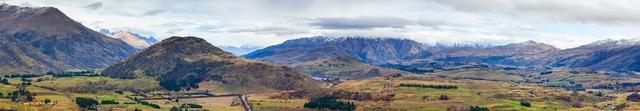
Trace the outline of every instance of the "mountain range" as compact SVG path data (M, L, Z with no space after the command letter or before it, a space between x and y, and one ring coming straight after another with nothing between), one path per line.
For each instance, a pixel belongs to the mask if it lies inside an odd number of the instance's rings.
M71 69L98 69L112 66L104 72L115 77L131 78L136 72L142 71L145 75L162 79L168 77L181 77L195 71L197 75L211 75L212 71L223 70L213 66L221 64L244 64L234 67L223 65L226 70L219 73L249 73L242 70L257 71L267 70L279 74L294 74L298 70L308 74L315 75L346 77L368 77L401 73L397 70L382 68L378 65L391 64L400 64L406 62L426 61L461 64L472 63L480 63L494 65L504 65L520 67L568 68L585 68L604 71L640 71L640 40L633 39L623 40L604 40L569 49L559 49L547 44L530 41L495 46L487 45L460 45L448 46L439 44L433 45L428 45L408 39L363 37L311 37L288 40L282 43L257 50L257 47L222 47L226 50L231 50L237 55L244 54L241 58L209 44L199 39L190 38L184 41L178 36L166 42L180 42L195 41L194 44L172 44L166 43L158 45L152 45L158 41L153 37L147 37L126 31L116 32L111 32L107 30L94 31L68 17L58 9L51 7L30 8L1 4L0 9L0 54L0 73L36 73L50 71L59 71ZM150 66L145 61L160 60L159 66ZM155 46L131 57L125 60L125 58L147 47ZM233 84L263 84L259 82L248 83L230 83ZM200 53L207 55L202 57L191 55ZM258 78L255 76L241 77L247 79ZM175 69L176 66L191 68ZM123 60L126 61L113 66L112 65ZM251 61L243 58L256 60L261 62ZM168 50L175 47L180 47L175 49ZM192 51L185 52L177 50ZM188 49L179 49L184 47Z
M60 71L68 69L84 69L103 68L113 64L136 52L135 48L122 41L105 36L84 26L68 17L58 9L51 7L41 7L37 8L21 7L4 4L0 4L0 73L39 73L47 71Z
M607 40L599 41L579 47L562 50L551 45L530 41L494 46L461 46L427 45L411 40L405 39L383 38L349 37L310 37L285 41L281 44L271 46L245 55L242 57L268 62L292 66L308 65L310 61L338 60L340 58L354 61L370 65L391 64L400 64L404 62L425 61L449 63L479 63L495 65L502 65L518 67L531 67L564 68L572 69L579 68L586 68L603 71L640 71L640 62L636 59L640 57L640 41L631 39L629 40Z

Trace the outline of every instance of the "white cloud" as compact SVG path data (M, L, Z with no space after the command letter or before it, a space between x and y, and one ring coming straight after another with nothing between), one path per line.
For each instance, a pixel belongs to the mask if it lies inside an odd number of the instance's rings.
M185 36L190 35L204 38L213 44L239 46L244 44L271 45L283 42L288 39L313 36L379 36L408 38L427 43L465 43L504 44L529 40L533 40L550 44L563 48L574 47L594 41L614 37L635 37L639 28L634 26L640 24L640 8L635 7L640 3L627 0L611 1L589 0L570 0L566 1L538 0L519 1L507 0L401 0L397 1L377 0L362 1L358 0L217 0L198 0L178 2L170 0L104 0L87 2L83 0L33 0L29 1L17 0L6 0L11 5L27 4L33 6L52 6L58 8L74 19L94 29L104 28L133 31L137 33L148 34L162 39L172 36Z

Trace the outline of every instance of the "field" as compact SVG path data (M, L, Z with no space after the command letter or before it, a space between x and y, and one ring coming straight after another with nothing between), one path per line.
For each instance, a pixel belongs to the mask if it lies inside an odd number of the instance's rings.
M617 77L598 73L588 74L584 73L576 74L565 72L555 72L550 74L525 77L521 75L507 73L496 71L468 70L455 70L446 72L437 72L433 74L419 75L402 75L398 77L388 76L338 82L326 89L328 95L339 97L341 101L354 102L358 111L383 110L432 111L455 110L466 110L471 106L479 106L498 111L557 111L561 110L574 111L615 110L617 106L625 105L624 110L638 110L640 103L626 101L626 97L632 93L612 90L607 90L601 95L596 95L599 89L589 89L589 91L572 91L566 88L558 87L549 87L539 83L524 82L534 78L550 81L571 81L589 86L600 84L609 84L619 82L637 83L637 79L630 79L626 77ZM143 100L161 107L157 109L137 102L133 98L149 98L170 97L166 95L162 96L157 94L167 93L153 79L141 79L135 80L104 77L57 77L44 76L40 77L29 78L32 82L25 89L37 95L32 102L15 102L8 98L0 98L0 109L31 110L62 110L67 109L78 110L82 109L74 102L76 97L92 98L98 101L114 101L118 104L100 104L100 108L106 110L130 110L139 109L147 111L163 111L186 104L197 104L210 111L236 111L244 110L237 96L192 98L170 99L163 99ZM288 91L277 93L256 93L248 95L248 100L254 110L265 111L296 110L312 110L304 108L304 104L310 101L310 97L298 97L289 95ZM5 95L18 89L19 84L24 82L19 78L9 78L9 85L0 85L0 93ZM200 89L216 92L213 94L229 94L227 87L221 87L212 82L203 82ZM407 84L438 86L452 86L449 88L440 88L407 86ZM525 101L532 106L523 106L521 101ZM362 95L369 95L369 97L361 98ZM355 94L360 95L342 95L341 94ZM44 103L45 99L52 103Z
M384 84L394 84L392 88L395 95L391 101L355 101L358 106L357 110L424 110L428 111L432 110L463 109L472 106L477 106L486 107L492 110L505 111L517 110L520 111L545 111L568 110L591 110L606 109L606 106L592 105L592 103L601 104L605 104L610 103L614 106L621 103L627 103L622 99L616 99L617 101L608 100L603 97L598 97L583 91L575 93L561 88L545 87L539 84L504 82L499 81L471 80L468 79L458 80L447 79L447 77L438 79L432 76L412 76L406 77L388 79L386 78L376 78L364 80L357 80L344 82L336 85L333 89L338 90L356 92L365 92L382 93L389 92ZM441 85L449 85L458 86L458 89L442 89L426 88L404 87L397 87L402 83ZM531 107L525 107L520 104L520 100L525 100L531 103ZM441 95L445 95L450 99L444 100L438 99ZM582 103L582 107L572 107L577 102ZM626 96L616 93L612 95L622 98ZM570 100L557 99L565 96Z

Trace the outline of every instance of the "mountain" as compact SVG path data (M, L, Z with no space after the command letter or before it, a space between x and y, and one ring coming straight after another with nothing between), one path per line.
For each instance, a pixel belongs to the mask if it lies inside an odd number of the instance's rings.
M105 29L101 29L100 31L101 33L116 39L126 42L126 43L139 49L143 49L152 45L153 44L158 42L158 40L151 36L146 37L138 34L126 31L110 32L110 31Z
M443 49L435 52L434 56L490 56L503 56L526 55L538 54L542 53L553 52L560 50L554 46L542 43L531 41L525 41L527 42L513 43L509 44L500 46L480 47L456 47Z
M520 56L529 56L533 57L541 54L548 53L556 52L561 50L553 46L547 44L530 41L524 41L526 42L514 43L505 45L482 47L453 47L441 49L433 52L433 56L429 57L432 61L454 62L459 63L481 63L497 65L522 66L530 66L536 64L521 60Z
M376 64L424 57L432 55L429 51L426 51L427 47L425 45L409 39L383 38L348 37L337 38L327 37L310 37L284 41L284 43L272 46L244 55L243 57L259 60L272 62L280 64L290 64L298 62L313 61L312 60L334 58L339 57L354 58L364 63Z
M520 56L518 59L524 60L530 62L530 64L537 64L550 67L573 68L587 68L595 70L618 71L640 71L640 50L640 40L636 39L610 40L597 41L589 44L574 48L562 50L550 53L543 53L536 55L530 55Z
M208 83L221 86L234 92L247 92L277 90L295 90L309 88L316 88L317 82L307 76L299 74L296 70L288 67L253 61L244 59L222 50L210 44L203 39L194 37L171 37L149 47L137 54L130 57L125 60L106 69L102 72L104 75L121 78L130 78L151 77L161 81L169 81L165 83L175 84L182 86L203 83Z
M260 46L247 45L243 45L239 47L233 46L220 46L218 47L226 51L233 53L235 55L243 55L257 50L260 49L265 48Z
M345 37L340 38L322 37L311 37L309 38L303 38L285 41L284 43L272 46L244 55L243 57L267 62L291 66L313 76L319 77L340 78L345 78L349 79L356 78L363 78L384 75L388 75L400 73L394 70L376 67L375 64L381 64L389 62L393 62L425 57L430 55L431 53L427 51L425 45L408 39L384 38Z
M36 73L50 71L60 71L65 69L90 68L102 68L115 63L121 60L137 51L135 48L123 42L103 35L86 27L79 23L73 20L57 9L52 7L41 7L37 8L25 7L21 7L4 4L0 4L0 43L0 73Z

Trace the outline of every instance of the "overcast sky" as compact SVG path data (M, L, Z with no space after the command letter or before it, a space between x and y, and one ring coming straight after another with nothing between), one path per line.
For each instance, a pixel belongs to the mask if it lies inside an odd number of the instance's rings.
M189 2L178 2L172 0L12 0L0 0L8 4L33 7L48 6L56 7L75 20L95 30L104 28L115 31L130 31L163 39L172 36L185 36L190 35L204 38L215 45L226 45L237 46L248 44L263 46L277 44L289 39L314 36L359 36L407 38L426 43L443 43L447 44L458 43L503 44L532 40L549 44L562 48L569 48L604 39L628 39L637 37L640 30L640 2L629 0L186 0Z

